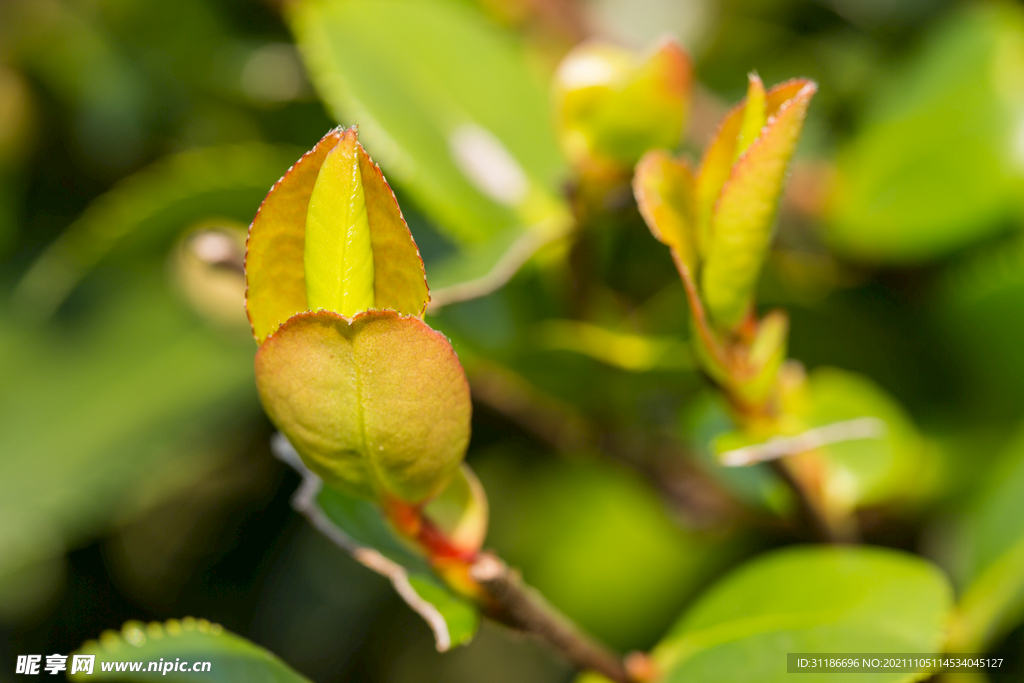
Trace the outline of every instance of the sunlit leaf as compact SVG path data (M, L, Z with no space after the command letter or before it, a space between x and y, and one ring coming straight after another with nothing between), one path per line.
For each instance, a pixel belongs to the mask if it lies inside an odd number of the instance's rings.
M369 151L382 164L391 180L407 190L461 253L430 268L436 301L480 295L504 283L540 245L565 233L569 225L568 213L556 193L564 168L554 137L545 85L512 37L494 26L469 5L438 0L305 0L288 5L288 17L315 85L340 120L358 124ZM436 290L467 282L474 283L472 288L449 292Z
M741 682L768 683L791 680L792 675L786 673L786 654L792 652L940 652L951 601L951 587L939 569L911 555L883 549L863 547L803 547L777 551L753 560L717 583L691 607L652 653L667 683ZM926 678L927 674L915 676L897 672L880 674L872 680L892 683Z
M795 151L810 100L816 90L814 83L803 82L798 92L774 110L769 109L771 118L758 137L738 159L723 186L713 211L704 267L701 274L701 291L711 317L716 324L727 327L735 326L748 311L752 295L772 234L772 224L790 159Z
M70 681L100 680L132 683L157 679L176 682L197 681L204 683L309 683L308 679L293 670L273 654L243 638L224 630L219 624L212 624L204 619L186 618L158 623L127 622L120 632L106 631L95 641L88 641L76 654L95 655L92 672L71 674L73 658L68 657L67 666ZM176 666L192 666L206 662L210 664L208 671L173 671ZM118 663L124 668L135 662L142 662L141 672L117 671ZM104 672L104 664L113 670ZM155 668L148 672L151 661Z
M340 142L348 147L358 167L350 170L359 174L359 187L366 216L372 260L373 303L363 308L392 309L404 314L421 315L429 297L423 272L423 265L397 203L381 172L358 143L354 129L343 131L339 129L329 133L309 152L301 157L269 192L252 223L246 253L247 308L257 341L262 341L293 314L316 308L336 309L327 302L313 303L308 302L306 272L307 266L337 274L344 267L329 249L317 251L322 259L306 259L307 216L314 188L325 160ZM330 245L335 241L331 233L316 233L316 242ZM333 187L333 196L346 196L344 188Z
M367 312L349 320L331 312L304 313L291 318L261 346L256 358L256 379L261 399L271 419L288 437L310 467L329 482L366 496L386 493L413 503L427 498L447 482L465 453L469 436L470 400L465 375L447 340L416 317L403 317L393 312Z

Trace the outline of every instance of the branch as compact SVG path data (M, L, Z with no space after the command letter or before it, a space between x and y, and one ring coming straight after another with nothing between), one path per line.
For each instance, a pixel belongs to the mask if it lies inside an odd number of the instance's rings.
M579 669L594 671L617 683L633 683L623 664L616 655L578 630L569 620L544 600L537 591L524 584L519 574L508 567L502 560L490 553L482 553L470 568L470 575L493 599L498 608L492 617L512 627L539 638L567 659Z

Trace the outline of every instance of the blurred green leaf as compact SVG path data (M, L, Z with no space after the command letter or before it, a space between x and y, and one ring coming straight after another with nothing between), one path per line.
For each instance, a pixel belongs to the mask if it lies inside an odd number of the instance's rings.
M173 619L163 623L154 622L147 625L139 622L127 622L119 633L110 630L102 634L98 641L88 641L76 654L92 654L96 659L91 675L81 672L71 676L71 658L67 663L70 681L98 680L134 682L158 679L169 681L196 681L204 683L309 683L308 679L293 670L268 651L203 619L186 617L180 620ZM150 663L174 665L180 660L189 666L201 662L210 662L209 672L179 671L144 672ZM142 662L143 673L103 671L102 664L116 662Z
M853 258L880 263L915 263L933 259L1005 229L1005 221L1018 209L1024 165L1021 136L1024 107L1024 13L1018 5L1005 4L973 5L946 18L928 38L912 62L877 93L862 128L838 157L838 181L827 220L826 235L833 248Z
M835 368L822 367L813 371L808 378L807 394L799 399L792 416L795 420L793 432L780 436L793 438L794 446L802 438L821 439L822 443L814 449L821 454L828 466L822 475L828 499L845 509L882 504L919 502L933 494L939 482L938 462L932 447L921 435L904 409L887 393L867 377ZM777 445L781 448L783 442L764 441L766 435L729 431L715 437L714 446L717 455L736 460L739 456L738 449L768 448ZM740 459L733 464L748 464Z
M128 243L166 248L184 227L195 221L216 216L236 219L248 223L269 188L302 152L298 149L249 143L244 145L198 149L167 157L123 180L110 191L97 199L35 262L19 283L14 295L15 305L34 318L44 318L54 311L88 272L112 251Z
M563 173L563 164L555 141L545 86L528 62L522 48L469 5L441 0L305 0L289 5L289 20L315 84L339 120L357 123L370 153L381 163L391 180L405 187L459 249L457 257L428 268L435 302L450 300L445 288L472 280L484 292L502 284L539 245L564 233L569 224L567 211L553 193Z
M962 596L950 638L951 647L962 652L982 651L1024 619L1024 435L1020 435L1011 444L1000 461L990 472L966 514L966 541L967 587Z
M466 599L453 593L433 571L423 556L398 539L386 521L383 512L376 503L352 496L331 486L324 485L304 466L295 450L282 435L274 441L275 452L303 475L304 483L295 500L296 507L306 515L318 530L364 565L389 579L403 600L427 621L434 634L437 650L442 651L470 642L479 627L480 615L476 607Z
M600 460L552 461L525 467L522 463L527 455L507 446L496 448L472 463L488 491L506 493L492 496L492 520L489 541L510 562L521 568L525 580L582 627L619 649L642 648L669 623L686 598L735 551L730 549L728 540L709 538L678 528L652 490L632 472Z
M251 381L251 348L244 337L233 339L217 335L170 296L160 275L119 280L117 293L92 310L88 319L69 329L25 329L17 326L17 319L5 313L0 330L0 368L9 388L0 398L0 530L0 574L51 554L59 554L210 472L222 461L202 445L225 423L255 411L256 403Z
M791 680L785 665L788 652L940 652L946 620L951 606L951 587L937 568L909 554L869 547L799 547L773 552L753 560L717 583L690 608L652 653L667 683L739 682L768 683ZM874 683L917 680L926 677L895 673L866 676Z
M1024 240L1019 237L991 247L958 262L946 272L936 288L932 308L937 319L956 353L949 363L958 369L966 384L966 396L973 413L989 421L993 416L1013 422L1020 418L1020 407L1024 401L1024 320Z
M809 376L811 405L808 420L813 428L866 417L880 420L885 426L880 438L856 439L829 444L823 448L829 461L837 470L830 476L836 481L837 495L846 497L860 505L918 501L926 498L934 491L937 483L936 459L932 448L919 432L904 408L891 396L868 377L835 368L817 368Z

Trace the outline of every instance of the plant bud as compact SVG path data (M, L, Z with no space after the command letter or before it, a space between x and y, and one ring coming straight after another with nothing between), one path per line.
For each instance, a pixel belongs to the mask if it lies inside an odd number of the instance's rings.
M269 193L251 225L246 256L247 311L258 344L255 368L259 396L271 420L288 438L308 467L330 483L359 496L420 504L442 491L461 463L469 440L471 404L464 372L447 339L420 320L429 298L422 261L395 199L381 173L357 141L354 129L332 131L286 173Z
M689 58L677 42L669 40L664 42L642 63L632 52L609 44L596 42L585 43L569 53L558 67L555 80L555 96L559 129L562 145L571 163L581 170L612 168L629 169L649 149L657 147L673 148L680 142L686 118L692 81L692 70Z

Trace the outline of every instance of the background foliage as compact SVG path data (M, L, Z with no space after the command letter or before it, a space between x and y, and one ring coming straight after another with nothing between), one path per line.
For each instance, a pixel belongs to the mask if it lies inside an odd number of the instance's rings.
M256 400L239 262L245 228L272 182L332 126L355 124L394 187L423 255L436 299L455 301L462 285L486 294L536 252L503 289L428 313L429 323L449 335L474 385L474 424L469 459L488 492L493 514L488 541L557 606L615 648L650 649L666 631L683 639L706 618L708 600L742 599L743 575L694 601L716 578L766 549L808 539L779 520L789 504L778 482L760 468L725 472L709 465L716 441L732 426L689 354L685 297L666 250L651 237L628 199L608 203L610 219L571 248L563 185L570 176L554 138L548 84L558 59L583 36L596 34L641 50L665 30L677 34L694 58L699 89L684 150L702 149L727 103L740 99L752 68L768 83L805 75L819 84L759 291L762 304L784 306L791 315L790 354L806 363L824 400L820 423L871 412L889 423L893 468L857 450L840 453L865 486L859 517L867 541L924 555L951 573L961 602L960 642L1022 662L1024 449L1020 436L1024 405L1024 13L1015 5L926 0L468 0L261 2L257 0L13 0L0 5L0 548L0 660L25 653L66 652L127 620L201 616L263 645L313 681L565 681L567 669L543 650L487 625L471 646L441 657L424 625L374 576L315 533L287 505L299 479L269 453L271 428ZM522 166L521 191L511 196L467 180L461 144L480 145L480 127L499 138Z

